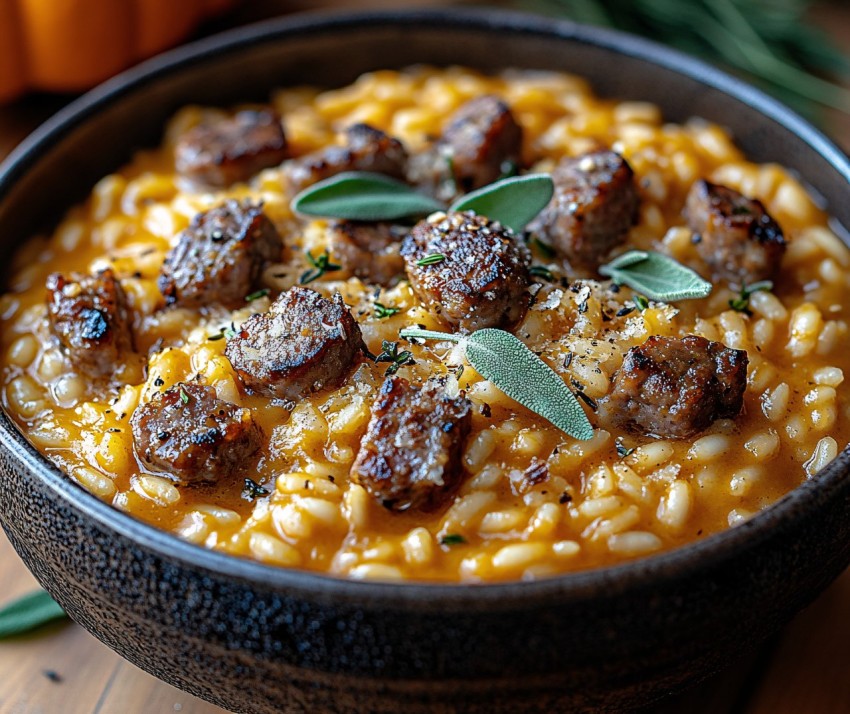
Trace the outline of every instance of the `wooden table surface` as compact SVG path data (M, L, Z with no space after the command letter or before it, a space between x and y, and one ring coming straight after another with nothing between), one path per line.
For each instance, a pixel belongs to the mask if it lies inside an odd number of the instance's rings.
M649 714L850 714L850 569L815 602L754 656L731 665L730 669L692 690L649 710ZM34 634L0 642L0 714L154 714L174 712L185 714L212 714L224 711L159 681L125 661L74 623L57 623ZM55 97L33 97L0 110L0 158L9 152L26 133L61 106L62 100ZM38 586L0 531L0 605ZM850 45L850 2L819 7L815 18L846 47ZM257 0L244 15L251 19L307 3ZM850 151L850 117L832 114L827 130ZM371 5L393 5L393 0L379 0ZM336 0L335 4L355 5L352 0Z

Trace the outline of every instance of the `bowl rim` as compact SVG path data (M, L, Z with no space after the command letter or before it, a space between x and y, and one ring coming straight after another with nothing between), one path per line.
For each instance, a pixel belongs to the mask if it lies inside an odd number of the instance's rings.
M818 505L838 491L850 466L850 445L814 479L809 479L745 523L671 550L615 565L563 574L529 582L457 583L422 581L359 581L314 571L286 568L207 549L137 519L96 498L36 450L5 411L0 408L0 446L52 492L87 517L157 555L161 559L283 593L303 592L319 597L347 598L353 601L383 603L398 608L414 607L424 602L458 610L486 602L490 608L507 607L534 599L580 600L639 585L675 578L711 567L755 547L794 512ZM53 143L104 107L172 72L260 43L281 42L292 36L356 30L361 27L452 27L504 34L542 36L596 46L681 74L751 106L798 137L825 160L850 184L850 160L832 141L797 114L765 93L702 61L646 39L621 32L538 15L493 9L455 8L345 12L311 12L254 23L187 44L146 61L101 84L60 110L21 142L0 165L0 200L6 195L17 180L48 151Z

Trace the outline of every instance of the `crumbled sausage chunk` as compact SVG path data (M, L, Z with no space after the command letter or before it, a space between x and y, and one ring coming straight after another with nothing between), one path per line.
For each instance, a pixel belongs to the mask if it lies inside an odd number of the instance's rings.
M217 398L215 390L211 387L194 383L178 383L137 408L130 419L137 454L150 469L170 475L179 483L186 484L218 481L238 473L246 468L246 460L261 448L262 434L248 410Z
M786 248L786 243L781 228L767 212L760 201L748 198L728 187L700 180L693 185L686 200L685 215L690 227L694 232L697 251L713 271L714 277L747 284L775 277Z
M224 352L246 386L256 392L288 401L294 401L314 391L340 384L351 370L363 346L360 328L338 292L329 300L309 288L294 287L278 297L267 312L251 316L228 342Z
M263 269L268 263L280 260L283 244L280 234L264 213L261 206L248 201L229 200L222 205L196 215L189 227L180 234L175 245L166 256L159 279L159 287L168 305L175 304L187 307L198 307L213 303L235 306L243 302L246 295L256 288Z
M47 312L50 329L76 369L93 377L104 377L113 374L117 366L134 350L130 313L124 291L110 268L93 275L74 273L67 276L57 273L51 274L46 281L47 295Z
M613 425L635 433L649 434L666 438L687 438L704 430L718 419L734 418L741 412L747 380L748 357L746 351L730 349L717 342L712 342L700 336L689 335L683 338L652 336L641 345L629 350L620 369L614 374L612 391L600 404L600 417Z
M553 198L548 205L530 225L529 229L575 264L592 269L598 267L611 249L625 241L628 231L638 217L639 196L633 177L633 171L625 159L615 152L606 150L587 153L581 156L562 159L553 172L552 177L555 187Z
M515 324L524 314L529 302L527 291L530 279L528 268L530 257L527 247L510 232L498 223L471 212L454 212L445 216L438 214L417 224L402 244L402 255L405 259L407 276L416 295L428 310L465 332L488 327L503 327Z
M379 173L395 178L400 178L404 176L408 153L400 141L367 124L359 123L345 129L345 143L341 146L331 146L291 161L284 170L290 193L294 195L313 184L343 172L356 171Z
M368 282L388 286L395 278L404 273L404 261L400 254L401 240L409 230L403 227L381 222L375 223L351 221L336 221L329 226L330 252L348 269L356 276Z
M250 110L241 111L232 117L201 124L188 130L178 141L175 148L175 164L178 172L196 184L217 188L223 188L235 183L246 181L261 170L280 164L286 156L287 144L280 117L274 111L267 109L262 111Z
M411 158L408 174L408 180L437 198L448 202L460 195L494 182L504 174L514 173L521 164L522 130L515 120L509 106L496 96L486 95L471 100L462 105L450 119L440 138L427 150Z
M351 477L390 510L416 509L425 511L437 508L457 489L463 479L462 456L464 441L471 428L471 402L463 396L451 397L446 392L444 383L437 379L428 380L421 388L414 387L404 378L395 376L386 378L372 407L371 419L351 471Z

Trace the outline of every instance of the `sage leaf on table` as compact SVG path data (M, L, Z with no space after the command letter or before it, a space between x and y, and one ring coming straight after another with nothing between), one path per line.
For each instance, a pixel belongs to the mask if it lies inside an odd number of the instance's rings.
M470 193L457 200L451 207L451 211L471 211L495 221L511 229L515 233L520 233L530 221L534 219L551 200L554 190L554 183L548 174L531 174L502 179Z
M444 340L462 344L467 361L485 378L489 380L508 396L547 420L570 436L580 440L587 440L593 437L593 429L582 407L560 376L511 333L495 328L480 329L467 336L414 328L405 328L398 333L405 339L425 339Z
M712 292L712 284L705 280L692 270L665 255L655 252L632 250L619 256L609 263L599 268L600 274L611 277L615 283L624 284L653 300L661 302L669 302L677 300L703 298Z
M55 620L67 617L66 613L52 598L45 590L37 590L22 597L0 608L0 639L28 632Z
M405 183L381 174L369 172L345 172L319 182L299 193L293 200L291 206L293 211L306 215L364 221L395 220L411 216L422 216L444 208L438 201L417 191Z

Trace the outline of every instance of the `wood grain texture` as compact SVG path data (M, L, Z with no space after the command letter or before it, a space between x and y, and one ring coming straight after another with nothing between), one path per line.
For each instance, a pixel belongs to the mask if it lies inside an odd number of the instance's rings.
M846 714L850 709L850 570L776 639L755 655L731 665L730 669L686 693L646 710L646 714ZM184 714L220 714L224 711L159 681L125 661L73 623L55 623L31 635L0 642L0 714L140 714L180 712ZM0 159L34 127L65 103L65 97L35 96L0 110ZM332 5L353 8L399 6L395 0L325 0L319 3L306 0L257 0L248 4L234 17L208 24L207 30L221 29L229 23L250 21L292 10ZM0 605L37 586L5 538L0 532ZM818 6L815 19L845 46L850 46L850 5L837 2ZM850 117L832 112L826 129L845 149L850 151Z

